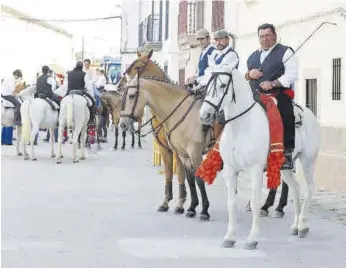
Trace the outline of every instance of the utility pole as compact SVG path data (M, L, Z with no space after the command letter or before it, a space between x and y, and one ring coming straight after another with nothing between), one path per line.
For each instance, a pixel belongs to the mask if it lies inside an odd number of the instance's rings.
M84 61L84 35L82 35L82 52L81 53L82 61Z

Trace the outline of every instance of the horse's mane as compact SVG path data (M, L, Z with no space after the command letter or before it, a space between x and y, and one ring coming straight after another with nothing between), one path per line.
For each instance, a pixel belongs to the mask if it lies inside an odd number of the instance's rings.
M159 64L159 63L150 59L148 59L149 61L150 62L154 64L161 72L163 76L162 78L157 76L147 76L145 75L140 77L144 79L152 80L165 83L168 83L174 86L177 86L180 90L184 90L184 89L180 87L177 81L175 81L172 79L167 75ZM129 73L132 68L139 59L140 61L140 58L138 58L126 69L125 73Z

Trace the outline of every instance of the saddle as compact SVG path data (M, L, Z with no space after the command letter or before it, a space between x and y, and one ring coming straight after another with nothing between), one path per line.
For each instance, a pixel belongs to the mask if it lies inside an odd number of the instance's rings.
M43 93L39 93L37 96L37 97L46 101L52 109L53 110L58 111L60 110L60 106L55 102L51 100L51 99L47 97L47 95Z
M302 125L303 111L302 107L297 104L294 101L293 103L293 108L295 119L295 128L300 128ZM260 96L259 94L255 94L254 96L254 100L259 104L261 105L261 106L264 110L267 117L268 117L267 109L263 102L260 100ZM271 97L274 103L277 105L277 102L275 98L273 97ZM269 121L269 118L268 119Z
M85 93L84 90L79 90L75 89L77 90L71 90L69 93L69 95L73 95L74 94L82 96L86 99L87 103L87 106L90 107L91 107L93 102L92 101L89 97L84 94Z

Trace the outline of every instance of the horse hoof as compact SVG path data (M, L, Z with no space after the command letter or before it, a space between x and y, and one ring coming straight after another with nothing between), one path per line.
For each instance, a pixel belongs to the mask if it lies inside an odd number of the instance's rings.
M17 156L22 156L24 154L20 153L17 153Z
M85 156L81 156L80 159L81 160L86 160L86 157Z
M210 215L208 214L201 214L200 217L200 221L209 221L210 219Z
M234 248L235 244L236 241L230 240L224 240L221 245L222 248Z
M283 218L284 216L284 212L282 211L275 211L275 213L273 217L276 218Z
M267 217L269 214L270 213L266 210L261 209L260 212L260 216L263 217Z
M194 211L190 211L188 210L186 214L186 217L191 218L195 217L196 216L196 212Z
M256 241L252 241L250 242L246 242L244 246L244 249L249 250L253 250L257 248L258 242Z
M37 161L37 158L33 158L32 161Z
M79 163L79 160L73 160L73 163Z
M25 160L29 160L29 156L25 156L24 159Z
M156 211L161 212L167 212L169 208L162 205L158 208L158 210Z
M121 147L122 150L125 150L125 147Z
M131 148L134 149L134 145L131 145Z
M305 238L309 232L309 228L305 228L301 230L298 230L298 236L301 238Z
M292 228L291 231L291 235L296 236L298 235L298 229L296 228Z
M140 149L142 149L142 146L140 145L137 147Z
M54 154L53 154L49 157L54 158L57 156Z
M117 150L117 147L113 147L113 150Z
M183 214L184 212L184 208L178 207L177 206L174 210L174 214Z

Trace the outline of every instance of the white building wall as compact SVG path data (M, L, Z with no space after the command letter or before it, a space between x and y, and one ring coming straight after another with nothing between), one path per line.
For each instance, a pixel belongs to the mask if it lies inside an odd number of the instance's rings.
M56 64L67 70L73 65L73 42L72 38L41 26L33 23L28 23L24 20L20 20L4 12L1 12L1 36L5 37L1 43L1 69L0 76L6 76L11 75L14 70L18 68L22 70L24 78L30 82L34 79L36 73L41 71L42 66L47 64Z

